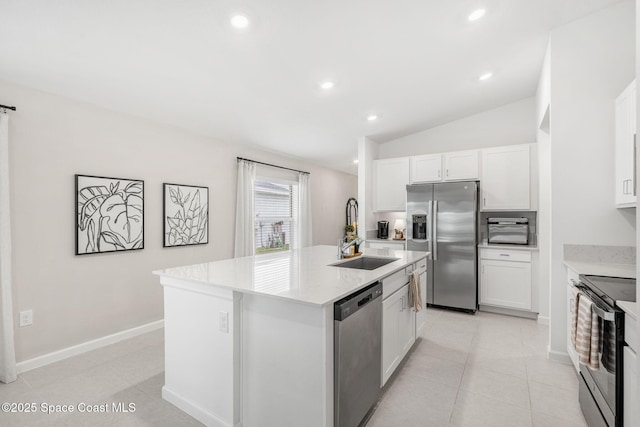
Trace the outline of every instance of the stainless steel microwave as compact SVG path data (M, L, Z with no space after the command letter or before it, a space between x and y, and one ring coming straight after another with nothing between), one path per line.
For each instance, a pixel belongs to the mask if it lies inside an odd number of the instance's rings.
M488 218L487 222L488 226L488 243L513 244L526 245L528 244L529 230L528 218Z

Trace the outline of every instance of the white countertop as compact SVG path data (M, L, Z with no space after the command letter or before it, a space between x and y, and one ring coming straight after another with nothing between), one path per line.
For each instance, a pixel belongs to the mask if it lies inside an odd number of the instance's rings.
M315 246L292 251L224 260L165 269L154 271L156 275L190 282L203 283L239 292L270 296L293 301L321 306L332 303L367 285L372 283L426 257L429 253L425 252L384 249L363 249L364 256L391 257L400 259L374 270L364 270L335 267L330 265L341 261L337 259L337 246Z
M623 310L631 317L635 320L637 320L637 306L636 302L622 301L617 301L616 304L619 307Z
M567 267L579 274L627 278L636 278L636 268L635 264L598 263L566 260L563 262Z
M534 251L538 251L538 247L535 245L526 245L504 244L490 244L485 240L478 244L478 248L500 249L505 250L517 250Z

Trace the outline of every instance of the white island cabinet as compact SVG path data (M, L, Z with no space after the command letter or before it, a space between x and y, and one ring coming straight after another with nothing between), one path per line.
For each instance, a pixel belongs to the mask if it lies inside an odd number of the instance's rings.
M208 426L333 426L334 334L333 303L368 285L424 260L428 253L397 250L365 249L365 256L393 257L398 259L372 271L330 266L337 262L334 246L316 246L290 252L232 259L156 271L164 288L165 320L165 384L161 392L164 398Z

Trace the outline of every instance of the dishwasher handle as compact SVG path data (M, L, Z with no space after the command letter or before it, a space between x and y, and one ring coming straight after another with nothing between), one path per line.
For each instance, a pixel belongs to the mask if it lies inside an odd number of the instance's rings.
M357 303L358 307L361 307L371 301L372 301L374 295L370 294L363 298Z

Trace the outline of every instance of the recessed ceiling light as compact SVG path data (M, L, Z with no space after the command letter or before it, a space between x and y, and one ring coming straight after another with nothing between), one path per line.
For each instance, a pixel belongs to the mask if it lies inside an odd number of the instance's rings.
M478 77L480 81L484 81L490 79L493 75L493 73L489 72L485 73Z
M373 122L377 120L378 118L378 116L374 114L370 114L372 115L367 116L367 119L369 122Z
M328 80L320 83L320 87L325 90L328 90L334 87L335 85L336 84L332 81L328 81Z
M233 27L239 29L244 29L248 27L250 22L247 16L239 14L238 14L231 17L230 22Z
M471 21L475 21L481 18L485 15L486 11L485 9L478 9L473 12L468 16L468 20Z

